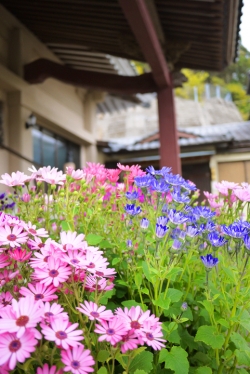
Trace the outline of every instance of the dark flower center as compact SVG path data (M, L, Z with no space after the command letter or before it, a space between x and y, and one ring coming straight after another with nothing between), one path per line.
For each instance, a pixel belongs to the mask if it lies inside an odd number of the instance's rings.
M102 277L104 276L104 273L99 271L96 271L96 275Z
M7 239L10 241L15 241L17 237L13 234L11 234L7 236Z
M20 327L21 327L25 326L28 322L29 321L29 317L24 315L25 316L20 316L16 321L16 325Z
M45 315L45 317L50 317L54 315L54 314L50 312L46 312Z
M80 262L76 259L72 259L71 262L72 264L76 264Z
M45 257L44 257L43 261L47 263L48 262L48 258L51 256L47 256Z
M16 352L21 348L21 344L19 340L13 340L9 345L9 350L12 352Z
M49 272L49 276L53 278L57 277L59 274L60 273L56 270L52 270Z
M30 232L28 233L35 234L38 232L32 228L31 227L28 231Z
M99 317L99 313L94 311L93 311L89 314L91 314L91 316L95 317L93 318L98 318Z
M66 333L63 331L57 331L59 332L55 332L57 333L55 334L58 339L63 340L67 338L67 333Z
M130 323L132 329L140 329L141 325L138 321L132 321L131 324Z
M92 262L91 262L86 266L89 268L95 268L95 264Z
M45 245L44 243L40 243L38 246L39 248L43 248Z
M80 367L80 363L79 362L74 360L74 361L71 362L71 364L72 368L76 369Z
M146 338L151 341L154 340L154 336L150 333L146 333Z
M115 330L111 328L107 329L106 333L109 335L114 335L115 334Z
M44 298L44 295L42 294L36 294L35 296L35 300L39 300Z

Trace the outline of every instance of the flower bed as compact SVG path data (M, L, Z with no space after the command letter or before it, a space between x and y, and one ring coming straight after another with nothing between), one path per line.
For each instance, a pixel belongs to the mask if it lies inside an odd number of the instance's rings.
M155 169L151 166L144 173L138 165L130 167L118 164L118 169L105 169L103 165L89 163L83 170L68 169L66 175L54 168L32 168L29 176L20 172L2 175L1 183L13 188L7 195L1 195L2 209L0 217L0 373L60 374L64 372L79 374L92 372L100 374L144 373L175 374L248 373L250 369L250 318L249 311L250 277L248 263L250 251L250 230L249 215L250 187L246 184L241 185L225 182L217 184L219 195L205 194L209 205L197 203L198 191L193 183L171 173L170 168ZM124 183L117 183L122 173Z

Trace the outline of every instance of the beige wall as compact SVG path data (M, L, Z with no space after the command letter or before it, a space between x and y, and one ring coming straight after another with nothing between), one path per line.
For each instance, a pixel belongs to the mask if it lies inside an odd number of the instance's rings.
M81 162L88 160L94 162L98 160L95 143L95 110L97 101L101 100L101 96L95 93L73 87L52 79L46 80L43 84L35 85L29 85L23 78L23 65L42 57L59 62L57 57L14 17L6 9L0 5L0 100L4 105L4 144L14 149L24 156L32 160L33 154L31 130L25 128L25 123L28 117L33 112L36 116L39 124L46 128L75 142L81 146ZM0 173L19 170L27 171L28 163L0 149L1 160Z

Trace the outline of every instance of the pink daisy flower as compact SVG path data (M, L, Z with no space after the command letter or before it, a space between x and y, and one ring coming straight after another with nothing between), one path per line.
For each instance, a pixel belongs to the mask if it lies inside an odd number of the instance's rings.
M117 316L115 316L111 321L105 322L107 321L102 321L102 325L97 324L95 329L94 332L95 332L102 335L98 338L98 341L103 341L105 340L111 343L111 345L115 345L120 341L121 341L123 336L126 335L128 331L124 325L122 319Z
M71 168L66 168L66 172L68 176L69 175L75 180L79 180L84 179L86 178L86 174L82 171L84 170L79 169L75 170Z
M0 370L0 374L9 374L10 369L8 364L6 363L2 365L1 364Z
M27 243L29 248L32 250L38 249L36 250L42 249L45 245L39 237L34 237L34 241L33 239L29 239Z
M89 374L87 373L92 372L95 370L90 366L94 366L95 362L90 354L90 350L84 350L84 346L83 345L79 345L79 346L71 348L66 351L61 351L61 360L64 364L65 366L64 371L66 371L75 374Z
M83 268L91 273L95 273L97 271L104 271L109 264L106 258L105 258L99 253L93 253L88 251L86 254L86 258L82 261L82 268Z
M40 169L41 171L41 175L36 178L37 181L43 181L49 184L56 185L64 185L64 184L66 180L66 176L62 171L58 171L58 169L57 168L53 168L50 170Z
M4 254L1 254L0 257L0 268L4 268L10 264L9 258L10 257Z
M11 305L13 297L11 293L8 291L6 292L2 292L0 295L0 309L1 309L7 306L7 305Z
M56 345L59 346L67 350L70 346L74 347L80 344L79 341L83 340L82 331L83 330L74 330L78 327L78 323L71 324L70 325L69 320L64 320L60 318L52 320L51 323L51 327L41 323L42 331L43 334L47 340L51 341L55 341Z
M18 275L19 275L19 270L17 270L14 272L10 270L5 270L1 272L0 273L0 285L2 286L7 283L8 283Z
M29 260L32 254L31 252L27 252L25 248L23 251L20 247L18 248L16 248L13 252L13 250L9 252L9 257L18 262L23 262Z
M82 262L84 261L85 257L84 253L82 252L78 252L78 250L73 250L69 249L67 253L68 254L64 253L61 256L61 260L77 268L82 267Z
M69 318L68 315L61 306L60 304L55 303L51 304L48 302L47 301L44 305L43 314L43 316L42 316L45 320L50 322L56 318L59 318L63 320L67 320L67 322Z
M43 310L40 304L35 302L33 297L27 296L28 297L22 298L18 301L12 298L12 307L5 308L0 310L0 314L2 318L0 320L0 334L7 332L16 333L17 338L22 337L27 329L36 327L37 324L41 321L41 317Z
M106 310L106 307L104 306L98 307L98 305L91 301L90 302L86 301L85 300L84 304L80 304L80 307L75 308L77 309L84 314L89 317L90 320L96 320L102 322L102 320L104 320L108 321L113 318L113 314L111 310Z
M135 334L133 329L129 331L128 332L128 333L122 337L121 352L124 353L129 350L132 350L137 348L140 343L136 334Z
M44 228L36 229L36 225L32 225L31 221L30 223L29 221L27 225L26 223L24 226L24 228L27 232L35 237L47 237L49 236L47 231Z
M109 280L104 279L106 278L97 277L90 275L86 277L85 288L87 291L94 292L97 290L98 291L106 291L110 290L114 288L114 284Z
M29 356L30 358L31 353L35 351L35 347L38 341L34 337L33 333L27 330L22 336L18 338L16 334L8 333L1 334L0 345L0 366L5 365L3 364L8 364L11 371L16 367L16 363L19 362L23 363Z
M136 334L140 335L140 331L144 328L144 324L146 321L150 321L151 325L157 325L159 319L157 318L153 315L150 316L150 311L143 312L140 306L133 306L129 309L125 306L124 311L120 308L117 309L115 313L118 316L123 319L123 322L127 329L128 330L132 329L134 330Z
M52 284L56 287L58 287L60 283L62 283L66 281L71 273L71 268L64 263L59 259L56 259L52 257L49 257L48 260L47 264L47 268L39 269L41 268L35 268L35 270L33 274L33 278L40 281L40 283L44 284L48 287L51 283Z
M57 370L56 366L54 365L50 367L49 366L48 364L44 364L42 368L37 368L36 374L62 374L63 372L63 370L61 369Z
M26 243L27 239L27 233L25 232L23 232L23 227L18 226L14 226L12 230L11 230L10 226L6 225L4 227L0 227L0 241L1 245L9 245L12 247L16 247L20 246L21 243Z
M82 234L77 235L77 232L72 232L70 231L66 232L64 231L60 233L60 241L64 251L66 251L69 249L79 249L81 248L83 244L83 240L85 236L86 235Z
M150 322L145 322L143 331L141 337L144 342L149 346L156 350L161 350L162 347L165 347L165 344L162 343L167 341L163 339L162 338L163 334L161 328L161 326L157 326L156 328L152 328Z
M6 173L2 175L1 174L2 180L0 180L0 183L4 184L8 186L21 186L25 184L25 182L29 182L32 178L31 177L24 174L23 172L18 171L16 172L12 172L11 176L7 173Z
M45 285L40 283L36 283L32 284L33 283L28 283L28 288L24 287L22 287L19 291L20 294L24 296L33 296L35 301L41 300L45 302L46 301L51 301L56 299L59 297L54 293L58 290L52 285L47 286Z

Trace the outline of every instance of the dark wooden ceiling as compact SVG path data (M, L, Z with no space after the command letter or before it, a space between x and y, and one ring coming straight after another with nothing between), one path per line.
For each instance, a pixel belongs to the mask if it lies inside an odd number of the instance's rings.
M128 59L144 61L142 53L122 12L118 0L0 0L0 3L14 15L44 43L67 65L75 68L88 70L94 67L98 71L110 72L110 64L102 54L107 54ZM166 45L162 46L168 61L178 68L188 67L193 69L216 70L221 70L229 63L228 59L229 37L232 7L235 7L234 12L238 13L234 33L232 37L233 43L230 47L235 55L237 47L240 15L243 0L154 0L155 5L164 35Z

